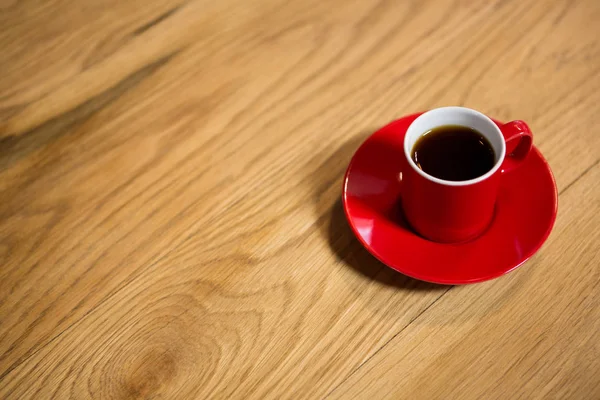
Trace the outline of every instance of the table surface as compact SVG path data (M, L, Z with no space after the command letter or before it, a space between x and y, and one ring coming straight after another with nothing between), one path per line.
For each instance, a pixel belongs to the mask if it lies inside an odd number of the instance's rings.
M0 399L169 398L266 398L600 399L600 237L600 2L596 0L400 1L165 0L137 1L1 0L0 5L0 283ZM341 179L348 163L360 143L377 128L405 114L444 105L465 105L502 120L524 119L534 131L535 143L552 166L559 190L559 213L554 230L542 249L520 269L493 281L465 286L438 286L409 279L377 262L359 245L346 224L340 204Z

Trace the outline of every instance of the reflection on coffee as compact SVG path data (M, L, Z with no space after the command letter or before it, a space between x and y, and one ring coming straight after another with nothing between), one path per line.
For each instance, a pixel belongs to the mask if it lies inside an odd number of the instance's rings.
M473 179L485 174L493 168L496 158L493 148L487 139L479 132L469 127L453 125L447 125L434 128L424 133L416 142L413 147L411 156L418 167L426 173L437 178L450 181L463 181Z

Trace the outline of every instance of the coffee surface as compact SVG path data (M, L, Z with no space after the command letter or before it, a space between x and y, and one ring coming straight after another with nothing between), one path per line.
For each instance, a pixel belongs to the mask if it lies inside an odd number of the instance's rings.
M487 139L479 132L469 127L450 125L438 127L424 133L416 142L413 147L411 156L418 167L426 173L437 178L450 181L463 181L473 179L483 175L492 169L495 163L495 154L493 148Z

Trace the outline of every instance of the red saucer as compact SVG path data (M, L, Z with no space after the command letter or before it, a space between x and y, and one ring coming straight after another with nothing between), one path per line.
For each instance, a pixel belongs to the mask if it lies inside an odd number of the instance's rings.
M463 284L483 281L495 278L519 267L539 249L547 238L554 224L557 211L557 191L555 182L549 166L537 148L533 148L524 164L517 169L503 175L497 202L494 220L486 232L475 240L460 244L439 244L423 238L412 231L403 217L400 201L401 195L400 178L403 153L403 140L407 128L419 114L415 114L395 121L376 132L366 140L356 152L349 166L344 180L343 201L346 216L355 234L369 252L386 265L404 274L417 279L442 284Z

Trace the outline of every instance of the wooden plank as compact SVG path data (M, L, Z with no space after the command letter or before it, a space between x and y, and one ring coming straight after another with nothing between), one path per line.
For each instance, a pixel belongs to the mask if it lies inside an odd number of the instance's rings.
M93 43L110 42L93 54L90 69L77 73L82 60L67 55L88 48L75 39L60 47L63 59L0 79L1 134L13 135L0 145L0 258L2 262L0 289L0 395L7 397L68 397L152 395L189 396L319 397L328 393L432 304L447 290L409 280L378 264L349 236L338 201L342 173L354 150L372 129L405 113L445 104L465 104L504 119L527 119L555 171L559 187L566 188L596 161L600 139L592 129L600 104L599 48L595 38L598 2L500 2L492 4L437 2L297 2L285 7L273 1L246 3L231 0L213 5L198 0L186 3L157 2L145 12L129 3L118 6L124 25L99 23ZM79 32L95 13L83 10L77 27L56 25L65 37ZM28 43L47 51L38 37L45 32L38 19L23 20L35 34ZM64 85L43 83L46 97L38 97L45 76L56 77L65 67ZM18 55L0 65L28 66L28 57ZM134 41L121 45L118 38L140 32ZM16 12L3 15L9 23L21 16ZM516 274L503 285L519 285ZM18 36L10 30L1 43ZM41 17L51 11L40 3ZM11 92L9 79L20 89ZM564 238L566 247L577 237Z
M600 164L596 163L571 187L560 198L560 211L555 230L545 248L521 270L502 279L483 284L453 288L336 389L330 398L392 398L429 399L448 398L497 399L516 398L539 399L591 399L600 397L600 381L597 374L600 369L600 232ZM578 240L565 241L564 237L577 237Z

